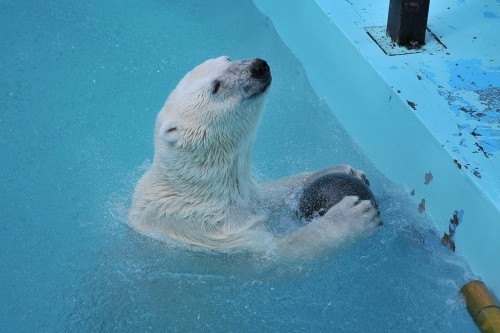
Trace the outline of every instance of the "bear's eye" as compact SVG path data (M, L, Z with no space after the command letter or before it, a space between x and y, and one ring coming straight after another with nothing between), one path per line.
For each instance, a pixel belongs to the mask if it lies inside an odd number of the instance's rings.
M212 94L216 94L220 88L221 84L221 82L217 80L213 82Z

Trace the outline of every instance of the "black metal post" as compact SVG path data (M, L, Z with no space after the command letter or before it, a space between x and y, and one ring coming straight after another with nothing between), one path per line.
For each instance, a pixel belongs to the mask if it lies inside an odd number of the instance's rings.
M410 48L418 48L425 44L425 38L430 0L390 0L387 28L387 34L396 44Z

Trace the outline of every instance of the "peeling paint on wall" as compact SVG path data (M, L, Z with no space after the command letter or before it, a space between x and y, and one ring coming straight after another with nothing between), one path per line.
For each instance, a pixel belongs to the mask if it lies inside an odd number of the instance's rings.
M465 140L460 142L459 146L469 145L477 147L476 152L482 154L487 158L491 157L493 153L500 152L500 68L484 66L479 60L465 60L457 62L449 62L448 67L450 75L449 82L451 89L440 88L440 94L445 95L451 108L459 118L465 120L458 125L459 131L456 135L465 137Z
M429 172L425 174L424 183L426 185L428 185L433 179L432 171L431 173L429 170Z
M456 230L458 226L461 222L463 218L464 213L463 209L459 211L455 211L449 223L449 229L448 233L444 233L444 234L441 240L441 243L445 246L449 248L453 251L457 250L456 249L455 238Z
M418 206L418 210L421 214L422 213L425 211L425 199L422 199L419 205Z

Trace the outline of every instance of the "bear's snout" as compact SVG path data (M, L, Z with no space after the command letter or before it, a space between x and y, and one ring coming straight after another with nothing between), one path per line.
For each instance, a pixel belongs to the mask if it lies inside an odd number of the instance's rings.
M265 81L269 80L270 76L270 70L269 66L266 61L256 58L252 63L250 68L251 76L256 79L263 81Z
M258 84L253 88L254 92L249 96L251 97L256 96L263 93L268 89L271 84L272 79L271 74L270 68L266 61L261 59L257 58L253 60L252 59L249 68L250 75L252 79L256 80Z

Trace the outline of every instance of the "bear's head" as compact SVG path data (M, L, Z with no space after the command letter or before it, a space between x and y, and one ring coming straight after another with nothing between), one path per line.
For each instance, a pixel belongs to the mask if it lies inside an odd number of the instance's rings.
M219 57L200 64L187 74L178 84L157 117L155 133L155 164L161 166L161 173L168 177L168 181L172 185L195 187L199 185L214 186L212 182L225 182L217 185L223 188L239 187L238 192L244 192L248 185L240 183L250 181L250 168L251 148L255 132L262 112L265 94L272 81L269 66L264 60L258 59L232 61L227 57Z

